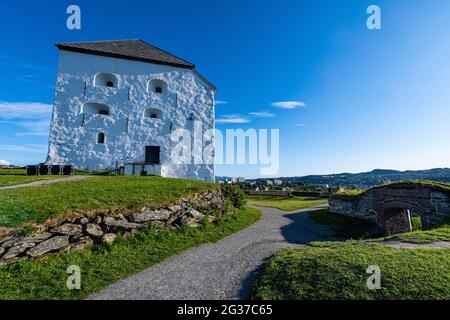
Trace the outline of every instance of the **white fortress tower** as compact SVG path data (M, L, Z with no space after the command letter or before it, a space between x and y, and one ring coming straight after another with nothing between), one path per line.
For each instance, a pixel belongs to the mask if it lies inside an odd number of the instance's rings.
M205 132L214 132L214 95L217 89L196 71L193 64L168 53L141 40L112 41L72 43L60 43L56 45L60 50L59 68L55 90L55 99L50 131L47 164L71 164L77 168L94 170L111 169L130 163L151 167L150 173L167 177L186 178L214 181L214 150L213 133L211 139L202 139ZM173 138L173 132L178 129L184 129L190 135L184 139L191 150L208 150L210 158L207 162L195 160L193 156L181 163L173 152L179 150L179 140Z

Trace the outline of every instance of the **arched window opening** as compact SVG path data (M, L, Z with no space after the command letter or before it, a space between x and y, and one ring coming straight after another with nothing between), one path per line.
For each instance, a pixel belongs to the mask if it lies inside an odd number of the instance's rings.
M82 107L81 113L90 114L109 115L110 113L110 109L107 105L96 103L85 103Z
M95 76L94 85L97 86L106 87L110 87L117 88L118 84L118 80L117 77L112 74L106 73L100 73Z
M103 132L99 132L97 135L97 143L100 144L104 144L105 142L105 134Z
M163 94L167 92L167 84L163 81L158 79L154 79L150 81L148 85L148 92L151 93Z
M154 108L149 108L145 110L144 115L145 118L149 118L158 119L162 117L162 114L161 110Z

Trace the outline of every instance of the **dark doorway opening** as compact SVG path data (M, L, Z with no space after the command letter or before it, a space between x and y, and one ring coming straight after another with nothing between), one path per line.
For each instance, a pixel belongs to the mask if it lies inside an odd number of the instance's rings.
M148 164L160 164L160 146L146 146L145 149L145 163Z
M386 235L393 235L393 234L409 232L411 231L411 224L410 219L409 210L402 208L391 208L385 209L383 215L385 222L386 229L385 230Z

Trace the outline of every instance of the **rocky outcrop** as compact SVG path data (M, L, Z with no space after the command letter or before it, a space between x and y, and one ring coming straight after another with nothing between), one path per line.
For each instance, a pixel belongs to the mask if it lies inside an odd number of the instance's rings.
M198 227L204 218L211 222L215 221L215 217L205 214L210 210L221 210L225 208L225 198L220 190L211 190L185 198L173 203L150 208L146 207L139 210L99 210L87 212L70 212L57 220L49 221L45 224L38 227L39 233L21 237L10 236L0 241L0 264L8 263L21 258L35 259L50 253L61 252L67 252L82 249L95 243L111 244L115 241L119 233L129 236L139 230L153 225L158 229L179 227L183 225Z
M372 188L356 196L336 194L329 199L330 212L347 216L371 221L379 227L381 233L388 234L410 231L411 227L409 219L415 216L420 217L424 229L428 229L439 225L443 222L450 218L450 187L433 183L419 182L399 182Z

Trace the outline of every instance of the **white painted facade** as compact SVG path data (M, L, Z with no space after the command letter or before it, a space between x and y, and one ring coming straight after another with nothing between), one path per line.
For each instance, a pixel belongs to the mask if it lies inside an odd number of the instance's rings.
M211 150L212 161L207 164L181 164L172 158L172 151L176 143L170 139L172 131L181 128L188 129L194 142L194 123L201 123L202 133L214 128L214 100L215 88L192 69L90 54L61 50L55 92L55 98L49 139L48 164L71 164L78 168L94 170L109 169L129 163L143 163L145 159L145 146L160 146L160 171L162 176L214 181L214 148L212 139L200 142L203 150L207 149ZM163 93L156 93L160 87Z

